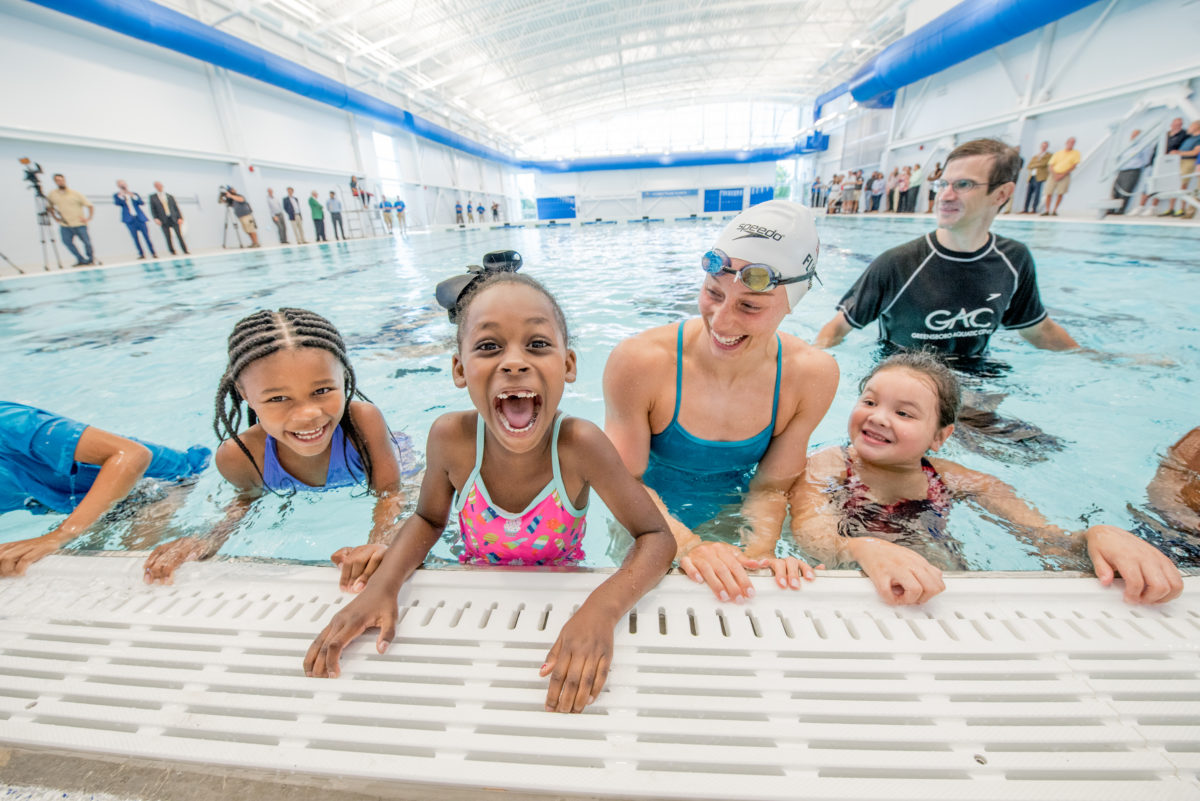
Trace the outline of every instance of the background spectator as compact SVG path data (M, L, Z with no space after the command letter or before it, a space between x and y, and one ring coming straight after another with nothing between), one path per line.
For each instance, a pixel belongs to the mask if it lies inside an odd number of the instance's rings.
M327 241L324 226L324 211L319 200L319 194L317 190L312 190L311 195L308 201L310 212L310 216L313 222L315 233L315 242Z
M286 224L284 220L285 213L279 201L274 195L272 188L268 188L267 191L269 213L277 228L279 238L281 244L287 244Z
M346 239L342 216L342 205L340 200L336 196L335 192L332 189L329 193L329 198L326 203L326 208L330 215L332 228L335 235L335 239Z
M260 247L257 236L257 230L251 207L243 196L230 185L226 190L227 201L242 227L251 240L251 247L255 248Z
M1070 188L1070 176L1081 160L1081 155L1075 148L1076 139L1071 137L1066 140L1064 148L1056 152L1051 158L1049 164L1050 174L1046 189L1047 194L1045 209L1041 216L1056 216L1063 197Z
M48 211L60 224L60 236L64 245L76 259L76 266L91 265L95 261L87 225L94 213L94 207L83 194L67 187L65 176L56 173L53 177L57 188L47 195ZM81 256L73 242L77 236L84 245L86 256Z
M150 198L150 206L151 216L159 226L166 240L169 252L173 255L177 255L172 240L172 231L177 238L184 254L189 254L180 229L183 218L174 196L165 192L161 182L154 182L155 193Z
M1116 178L1112 187L1111 198L1121 200L1120 208L1110 210L1105 214L1114 214L1125 215L1128 204L1138 184L1142 171L1153 161L1155 153L1155 143L1150 143L1125 159L1121 164ZM1131 132L1130 141L1135 141L1140 134L1140 130L1136 129Z
M1186 135L1175 149L1167 151L1171 154L1178 154L1180 158L1180 175L1182 179L1181 189L1187 189L1195 168L1197 157L1200 153L1200 120L1192 122L1188 127ZM1176 211L1176 199L1171 199L1167 212L1163 212L1160 216L1193 217L1196 208L1185 202L1180 201L1180 208Z
M145 258L139 235L144 239L152 257L157 257L149 237L147 225L147 217L142 208L144 202L139 193L131 192L124 180L117 180L118 191L113 194L113 201L115 205L121 208L122 220L132 236L139 255L138 260Z
M305 244L306 242L302 223L301 202L299 198L295 196L293 187L287 187L287 195L283 201L283 207L293 227L298 243Z
M1051 156L1048 150L1049 142L1043 141L1037 154L1032 157L1027 165L1028 173L1028 182L1022 214L1036 213L1040 203L1043 184L1049 177L1049 164Z

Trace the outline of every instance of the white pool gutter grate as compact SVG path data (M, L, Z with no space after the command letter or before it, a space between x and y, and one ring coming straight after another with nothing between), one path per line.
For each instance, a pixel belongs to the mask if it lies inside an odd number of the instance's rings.
M546 682L536 674L565 619L605 574L486 571L420 571L400 595L402 618L390 653L378 656L368 635L348 649L338 681L306 678L300 662L313 637L349 598L337 591L334 569L225 562L185 566L173 588L141 586L139 559L58 556L33 566L26 578L0 582L0 743L10 746L392 782L622 797L785 799L1200 799L1200 578L1188 578L1184 597L1162 608L1131 607L1089 578L949 578L947 592L922 608L888 608L863 578L828 576L796 593L778 590L770 579L755 579L758 596L746 606L722 604L682 576L668 576L618 628L613 671L599 701L582 716L544 713Z

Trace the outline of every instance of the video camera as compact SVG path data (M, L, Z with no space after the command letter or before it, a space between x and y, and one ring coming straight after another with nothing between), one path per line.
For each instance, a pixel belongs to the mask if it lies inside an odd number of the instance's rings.
M219 191L218 202L230 205L234 202L230 195L233 190L231 186L227 185L219 185L218 189Z
M28 157L22 157L18 160L25 168L24 180L30 183L31 187L35 192L38 197L42 197L43 193L38 177L43 171L39 163L33 163Z
M468 265L465 274L451 277L438 283L435 290L435 297L439 305L446 309L450 323L456 323L459 304L472 288L491 274L502 272L516 272L521 268L523 260L519 252L512 250L487 252L482 259L483 265Z

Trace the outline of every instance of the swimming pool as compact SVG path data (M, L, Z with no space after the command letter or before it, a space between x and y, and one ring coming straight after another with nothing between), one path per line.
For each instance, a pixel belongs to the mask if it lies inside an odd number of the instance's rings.
M170 444L215 443L211 428L213 395L225 361L225 338L235 321L255 309L302 305L328 316L343 331L362 390L382 409L392 428L406 431L422 451L425 433L437 414L470 405L465 392L454 388L448 375L454 331L432 299L433 285L494 249L513 248L523 253L527 272L541 279L557 294L569 318L581 368L562 405L565 411L603 424L601 376L608 351L627 335L692 315L699 284L698 254L716 238L723 221L711 222L440 232L409 237L246 252L0 282L0 329L4 337L5 398L47 408L112 430ZM1107 353L1147 354L1174 362L1172 367L1035 350L1013 333L1002 333L992 341L992 360L1012 367L985 381L983 390L1006 394L999 411L1030 422L1063 440L1063 448L1040 461L976 452L952 439L942 455L1001 476L1057 524L1078 529L1085 520L1131 526L1162 450L1199 422L1193 389L1200 374L1200 266L1190 254L1200 251L1200 229L1148 225L1108 225L1003 220L995 230L1025 241L1035 253L1046 308L1086 347ZM318 496L261 499L221 554L322 561L339 546L365 541L372 503L347 489ZM876 253L929 230L929 219L822 218L821 286L816 286L782 328L808 340L832 314L835 302ZM1042 559L982 516L960 504L950 524L974 567L995 570L1042 569ZM872 331L853 334L835 352L844 377L831 411L815 432L812 447L841 442L858 381L876 354ZM199 533L211 526L232 494L214 470L208 470L173 521L174 530ZM606 512L594 497L585 547L591 565L611 565L620 558L624 543L611 544ZM0 542L39 535L51 520L15 513L0 518ZM88 548L120 549L126 524L114 524L79 543ZM453 558L446 540L434 552L435 561Z

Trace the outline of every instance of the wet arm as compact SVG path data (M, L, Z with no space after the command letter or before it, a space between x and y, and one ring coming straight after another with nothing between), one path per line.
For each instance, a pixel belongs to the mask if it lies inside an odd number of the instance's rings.
M101 468L93 484L77 507L53 533L61 546L85 531L117 502L126 497L148 468L152 459L150 451L144 446L132 440L89 426L84 430L75 449L74 458L76 462L99 465Z
M830 451L826 450L813 455L808 462L809 468L793 485L789 492L792 535L797 545L809 556L831 567L852 559L847 550L848 541L839 534L839 510L823 490L831 469Z
M807 448L812 433L829 409L836 391L839 375L837 364L828 354L808 349L806 356L788 362L803 375L804 393L785 429L773 439L754 476L742 512L749 528L743 537L746 554L752 558L772 558L788 509L788 494L805 472Z
M965 488L972 498L988 511L1010 522L1017 537L1036 546L1043 553L1086 552L1101 583L1108 586L1117 573L1125 580L1125 601L1132 603L1161 603L1177 596L1182 590L1182 581L1178 570L1168 558L1155 548L1129 532L1110 525L1094 525L1082 531L1071 533L1051 524L1034 508L1018 497L1011 487L991 476L968 470L952 463L943 462L937 469L943 476L952 475L952 490L958 492Z
M101 466L93 485L72 512L52 531L40 537L15 542L0 546L0 576L22 575L29 565L70 542L88 529L118 501L124 498L142 476L152 459L150 451L139 443L88 425L83 431L77 443L73 456L74 461Z
M594 488L619 523L633 535L634 543L619 569L592 592L563 628L548 655L539 675L550 677L546 701L546 711L580 712L598 696L606 681L612 657L614 628L636 602L659 581L669 568L675 555L676 547L663 518L643 487L624 467L620 456L602 431L588 421L570 420L571 432L559 442L565 458L573 466L579 466L585 482Z
M198 536L181 537L156 547L147 558L144 565L143 580L149 584L169 584L173 582L174 571L185 562L208 559L217 553L237 528L255 500L264 493L260 477L251 463L231 439L218 446L214 461L219 473L238 490L238 495L226 505L222 519L207 532Z
M403 523L392 544L385 553L377 571L362 593L337 613L309 647L303 665L308 676L335 677L340 674L340 656L344 648L368 628L376 625L380 630L376 643L378 653L384 653L394 636L397 613L397 595L403 585L421 564L440 537L449 515L454 488L449 479L450 444L462 438L459 424L452 414L438 419L431 428L426 449L428 464L423 480L416 512Z
M1174 526L1183 530L1200 533L1200 426L1189 432L1178 442L1169 449L1147 488L1149 503Z
M1060 351L1080 349L1079 345L1064 328L1047 316L1038 323L1018 330L1019 334L1036 347L1040 349Z
M853 328L850 324L842 311L838 310L832 319L821 328L815 340L814 345L819 348L826 349L838 345Z
M373 515L373 524L367 543L388 546L398 530L398 519L406 501L406 496L401 487L400 467L389 429L381 411L371 403L357 401L351 403L351 415L366 445L372 466L371 489L377 495Z
M366 402L352 402L351 414L369 453L371 464L371 489L376 494L371 531L365 544L341 547L331 555L330 560L340 568L339 586L343 591L360 592L381 564L385 552L399 528L399 519L408 498L401 488L399 463L387 424L378 408Z

